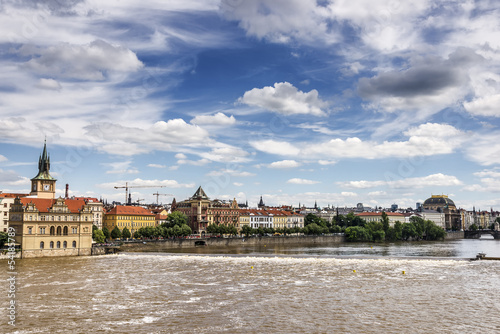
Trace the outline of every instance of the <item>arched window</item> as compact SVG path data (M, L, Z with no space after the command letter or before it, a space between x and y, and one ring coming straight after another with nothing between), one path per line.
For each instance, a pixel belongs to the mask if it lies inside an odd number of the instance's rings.
M55 235L55 228L56 227L52 226L50 228L50 235Z
M40 243L40 249L44 249L44 243L42 240Z
M62 233L61 234L62 230L60 226L58 226L57 229L57 235L61 235Z
M73 241L72 243L72 247L75 248L76 248L76 241Z
M63 248L66 249L67 247L67 241L64 241L63 244Z
M63 230L63 235L68 235L68 228L66 225Z
M57 248L61 248L61 242L59 241L58 240L56 246L57 244Z
M50 248L53 249L54 247L54 243L52 240L50 243Z

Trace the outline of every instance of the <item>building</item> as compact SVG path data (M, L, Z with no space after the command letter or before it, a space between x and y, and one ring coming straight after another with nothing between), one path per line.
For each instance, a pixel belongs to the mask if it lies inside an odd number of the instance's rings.
M363 219L368 223L369 222L382 222L382 212L362 212L355 215ZM395 212L386 212L386 214L389 220L389 224L392 228L397 220L401 223L405 223L405 215Z
M175 210L184 213L188 218L188 225L193 230L193 234L197 234L204 235L209 224L208 215L208 210L211 201L200 186L193 195L193 196L186 200L176 203Z
M96 226L100 229L102 229L103 215L103 203L99 200L97 198L85 197L73 197L73 199L82 200L84 200L89 207L90 207L92 212L93 212L93 224Z
M29 195L27 194L2 193L0 190L0 231L6 232L8 231L10 214L9 213L12 204L13 204L16 197L25 197Z
M117 205L107 212L104 213L103 226L107 228L110 232L116 227L121 231L126 227L130 231L132 236L133 236L135 232L141 228L150 227L154 228L156 225L155 214L142 207Z
M459 230L463 229L461 219L462 219L460 211L456 207L453 201L445 195L431 195L431 198L429 198L423 203L422 208L425 210L433 210L444 213L445 217L445 229L452 230Z
M55 198L56 180L50 174L50 161L45 142L43 152L39 159L37 176L31 179L31 195L23 198L16 197L9 210L9 226L15 229L15 242L20 245L22 258L32 257L63 256L91 255L92 239L92 227L93 217L92 210L84 200Z

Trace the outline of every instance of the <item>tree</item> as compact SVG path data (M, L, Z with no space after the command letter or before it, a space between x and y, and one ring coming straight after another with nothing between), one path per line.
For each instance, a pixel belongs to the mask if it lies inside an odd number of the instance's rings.
M7 243L8 239L8 233L6 232L0 232L0 248L3 248L4 244Z
M101 230L97 229L93 231L93 238L96 243L104 243L106 238L105 237L104 233Z
M111 238L116 239L120 238L121 236L121 232L120 230L116 225L113 230L112 230L110 234Z
M411 223L403 223L402 226L402 239L406 241L410 238L414 238L417 236L417 232L415 228L415 224Z
M351 226L346 228L345 232L345 236L347 241L370 241L371 239L371 235L368 230L360 226Z
M110 232L108 228L107 227L103 227L102 231L106 239L109 239L110 237Z
M383 211L381 216L382 220L383 229L386 234L389 229L390 225L389 223L389 219L385 211Z
M192 230L191 229L187 224L183 224L181 227L181 234L184 236L190 236L188 235L192 234Z
M180 227L181 226L188 223L188 217L183 213L179 211L175 211L168 215L167 220L166 227L173 227L176 225Z
M472 224L469 228L470 231L474 231L478 230L478 228L476 224Z
M245 235L247 237L249 237L250 234L252 234L253 230L249 225L244 225L241 229L241 233Z
M123 238L126 238L127 239L131 237L131 233L130 230L126 227L124 227L121 233Z
M327 227L327 223L326 220L311 213L310 213L306 215L304 219L304 226L306 226L313 223L318 225L322 227Z

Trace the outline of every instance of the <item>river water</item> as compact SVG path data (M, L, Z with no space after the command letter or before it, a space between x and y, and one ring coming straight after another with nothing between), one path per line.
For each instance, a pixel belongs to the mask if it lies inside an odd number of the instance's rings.
M330 247L244 248L228 250L231 254L215 255L207 247L187 251L206 254L133 253L92 257L16 259L16 327L7 326L7 286L0 297L2 326L0 332L9 333L500 333L500 261L467 261L460 258L473 257L482 250L489 256L500 256L500 240L459 240L450 242L395 244L341 244ZM0 262L7 270L0 271L0 278L4 283L8 277L6 260Z

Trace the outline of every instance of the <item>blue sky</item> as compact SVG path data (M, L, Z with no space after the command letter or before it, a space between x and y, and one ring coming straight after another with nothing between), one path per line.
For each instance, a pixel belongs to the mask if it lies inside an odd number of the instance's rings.
M113 188L126 184L141 186L161 185L165 188L134 188L132 199L155 200L154 192L173 194L177 200L188 198L200 184L211 198L232 199L256 205L260 196L270 205L292 204L348 206L361 202L368 206L414 207L432 194L447 194L464 209L500 209L500 110L500 6L494 1L333 1L292 0L134 1L6 1L0 1L0 190L7 192L29 192L30 178L37 174L37 160L46 137L54 175L58 180L58 195L63 195L66 182L70 185L70 194L102 197L110 201L124 199L124 191ZM169 202L173 196L163 196L160 201Z

